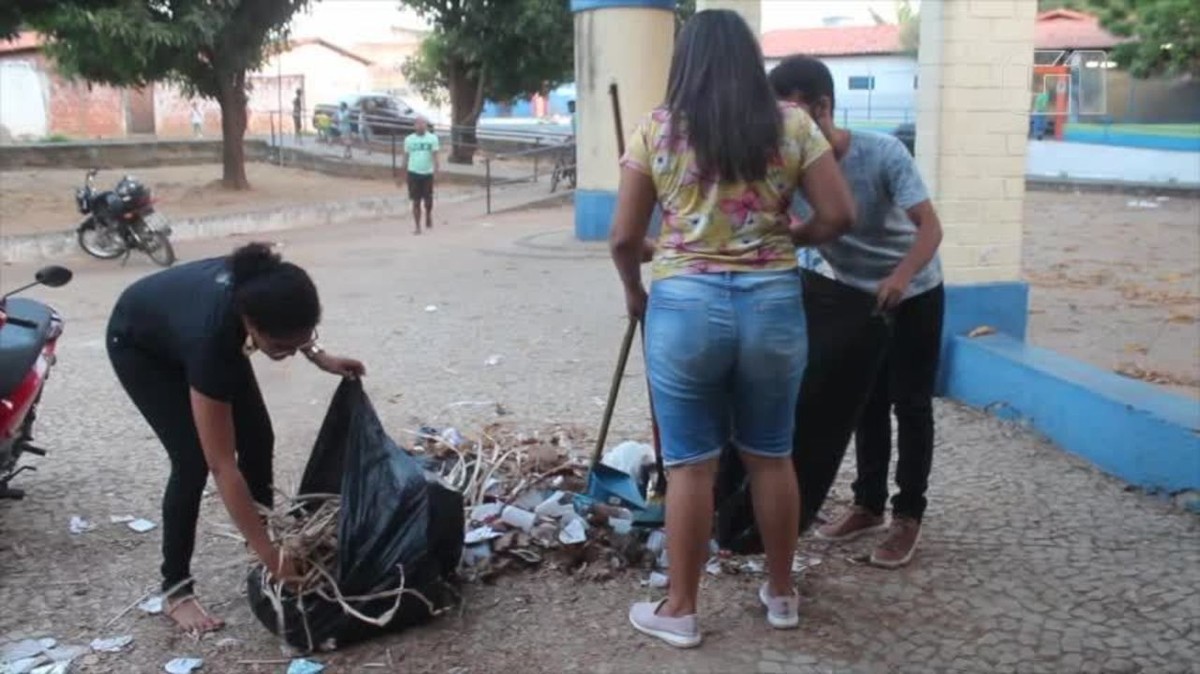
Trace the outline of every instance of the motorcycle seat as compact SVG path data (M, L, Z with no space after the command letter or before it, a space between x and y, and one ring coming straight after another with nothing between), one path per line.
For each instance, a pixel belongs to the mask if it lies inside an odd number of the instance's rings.
M9 318L8 322L0 328L0 396L8 396L18 387L34 366L51 332L53 312L49 307L33 300L21 298L9 298L3 310ZM15 324L13 318L33 324L33 328Z

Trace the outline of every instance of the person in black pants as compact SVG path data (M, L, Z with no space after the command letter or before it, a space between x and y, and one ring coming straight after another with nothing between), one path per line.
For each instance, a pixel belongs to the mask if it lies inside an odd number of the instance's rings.
M258 508L272 506L274 431L248 357L259 350L274 361L301 353L322 370L345 377L361 377L366 371L359 361L327 355L316 341L321 310L316 287L304 269L283 261L266 244L249 244L227 257L192 262L143 278L126 289L114 307L107 330L107 351L120 383L166 449L171 468L163 500L162 589L167 601L166 613L187 633L201 633L221 628L223 622L207 613L194 594L190 565L203 491L210 471L229 514L249 546L276 579L286 582L296 576L294 565L270 541Z
M899 434L897 480L900 491L893 501L893 515L886 538L872 551L871 562L892 569L910 562L919 543L934 442L932 399L940 352L944 297L941 263L937 253L942 237L942 226L908 149L892 135L838 128L834 122L834 88L832 74L821 61L800 55L784 59L769 75L778 96L806 108L832 147L855 200L857 217L851 231L818 249L837 281L876 296L876 312L893 319L892 334L885 358L855 431L859 478L854 482L855 504L836 520L816 530L816 537L840 542L883 529L891 446L891 412L895 410ZM806 216L803 200L796 201L801 217Z

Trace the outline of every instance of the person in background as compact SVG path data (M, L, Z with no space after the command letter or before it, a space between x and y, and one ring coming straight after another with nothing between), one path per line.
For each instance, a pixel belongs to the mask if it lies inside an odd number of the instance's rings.
M196 634L221 628L222 621L210 615L196 597L190 567L204 486L210 473L229 514L252 551L275 579L286 582L296 577L295 565L269 538L258 507L272 507L274 434L249 356L260 351L274 361L300 353L321 370L344 377L360 377L366 372L360 361L328 355L316 341L321 309L316 287L304 269L280 259L267 244L249 244L229 256L192 262L142 278L124 290L111 313L106 339L108 355L120 383L165 448L171 467L163 501L162 584L167 616L186 632Z
M331 141L332 121L329 114L322 110L317 112L315 116L315 124L318 136L318 141L327 142Z
M347 102L341 102L337 111L337 118L338 132L341 141L344 147L344 159L352 159L352 146L353 140L351 118L351 114Z
M298 143L302 136L303 99L303 88L297 88L295 92L295 96L292 102L292 116L294 124L294 130Z
M432 213L435 176L439 170L439 157L440 143L436 134L430 131L428 119L419 116L415 122L415 131L407 136L404 141L402 163L405 167L407 188L412 205L415 229L414 234L421 234L422 210L426 230L432 229Z
M203 138L203 114L197 102L193 101L190 108L190 119L194 137L199 138Z
M912 157L900 140L890 135L838 128L834 122L834 84L829 69L820 61L803 55L784 59L770 74L771 85L780 98L806 107L831 145L854 196L858 218L849 233L820 247L820 255L840 281L876 295L879 310L893 315L893 331L885 361L855 433L858 478L853 482L854 505L833 522L817 529L816 535L825 540L846 541L884 528L892 438L891 421L893 410L898 423L897 493L892 500L892 519L886 538L871 552L872 563L892 569L909 563L918 546L934 447L933 391L939 363L944 304L944 289L938 250L942 237L942 227Z
M359 137L368 155L372 154L370 144L370 121L373 115L373 105L371 101L366 98L360 101L357 117L357 124Z
M1044 86L1034 99L1032 121L1032 134L1036 140L1043 140L1046 134L1049 119L1050 99L1049 91Z
M669 479L665 510L670 583L666 600L633 604L628 617L634 629L682 649L701 644L697 593L712 531L715 481L721 449L731 442L739 451L751 479L755 513L767 553L767 581L756 592L772 628L789 629L799 626L798 599L791 575L798 528L799 496L791 459L794 416L807 350L805 319L794 245L827 242L851 226L854 204L827 143L808 115L799 106L777 102L766 79L757 38L736 12L719 10L698 12L683 27L674 50L665 102L637 125L621 163L621 176L611 235L612 256L623 283L630 320L644 320L647 373ZM790 228L789 206L797 188L814 204L814 218ZM655 251L645 240L655 205L662 207L662 228ZM640 264L653 254L653 282L648 296L642 283Z

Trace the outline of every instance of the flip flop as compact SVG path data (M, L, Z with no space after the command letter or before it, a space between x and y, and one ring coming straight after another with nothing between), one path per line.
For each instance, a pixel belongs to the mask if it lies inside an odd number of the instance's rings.
M188 595L173 601L168 599L164 608L163 614L175 627L185 634L196 637L206 633L219 631L225 627L224 621L213 617L195 595ZM174 613L184 606L192 603L199 611L204 618L215 622L216 626L209 630L187 629L174 617Z

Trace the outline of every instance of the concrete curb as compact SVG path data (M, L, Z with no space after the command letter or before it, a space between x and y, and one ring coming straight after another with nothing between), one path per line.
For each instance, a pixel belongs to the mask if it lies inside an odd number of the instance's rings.
M365 220L395 217L411 212L407 196L399 195L387 197L369 197L348 201L327 202L244 213L211 215L171 220L172 242L311 227L336 225ZM0 237L0 263L6 264L58 258L82 252L78 249L75 230ZM469 194L446 200L442 203L460 203L480 198L478 194Z

